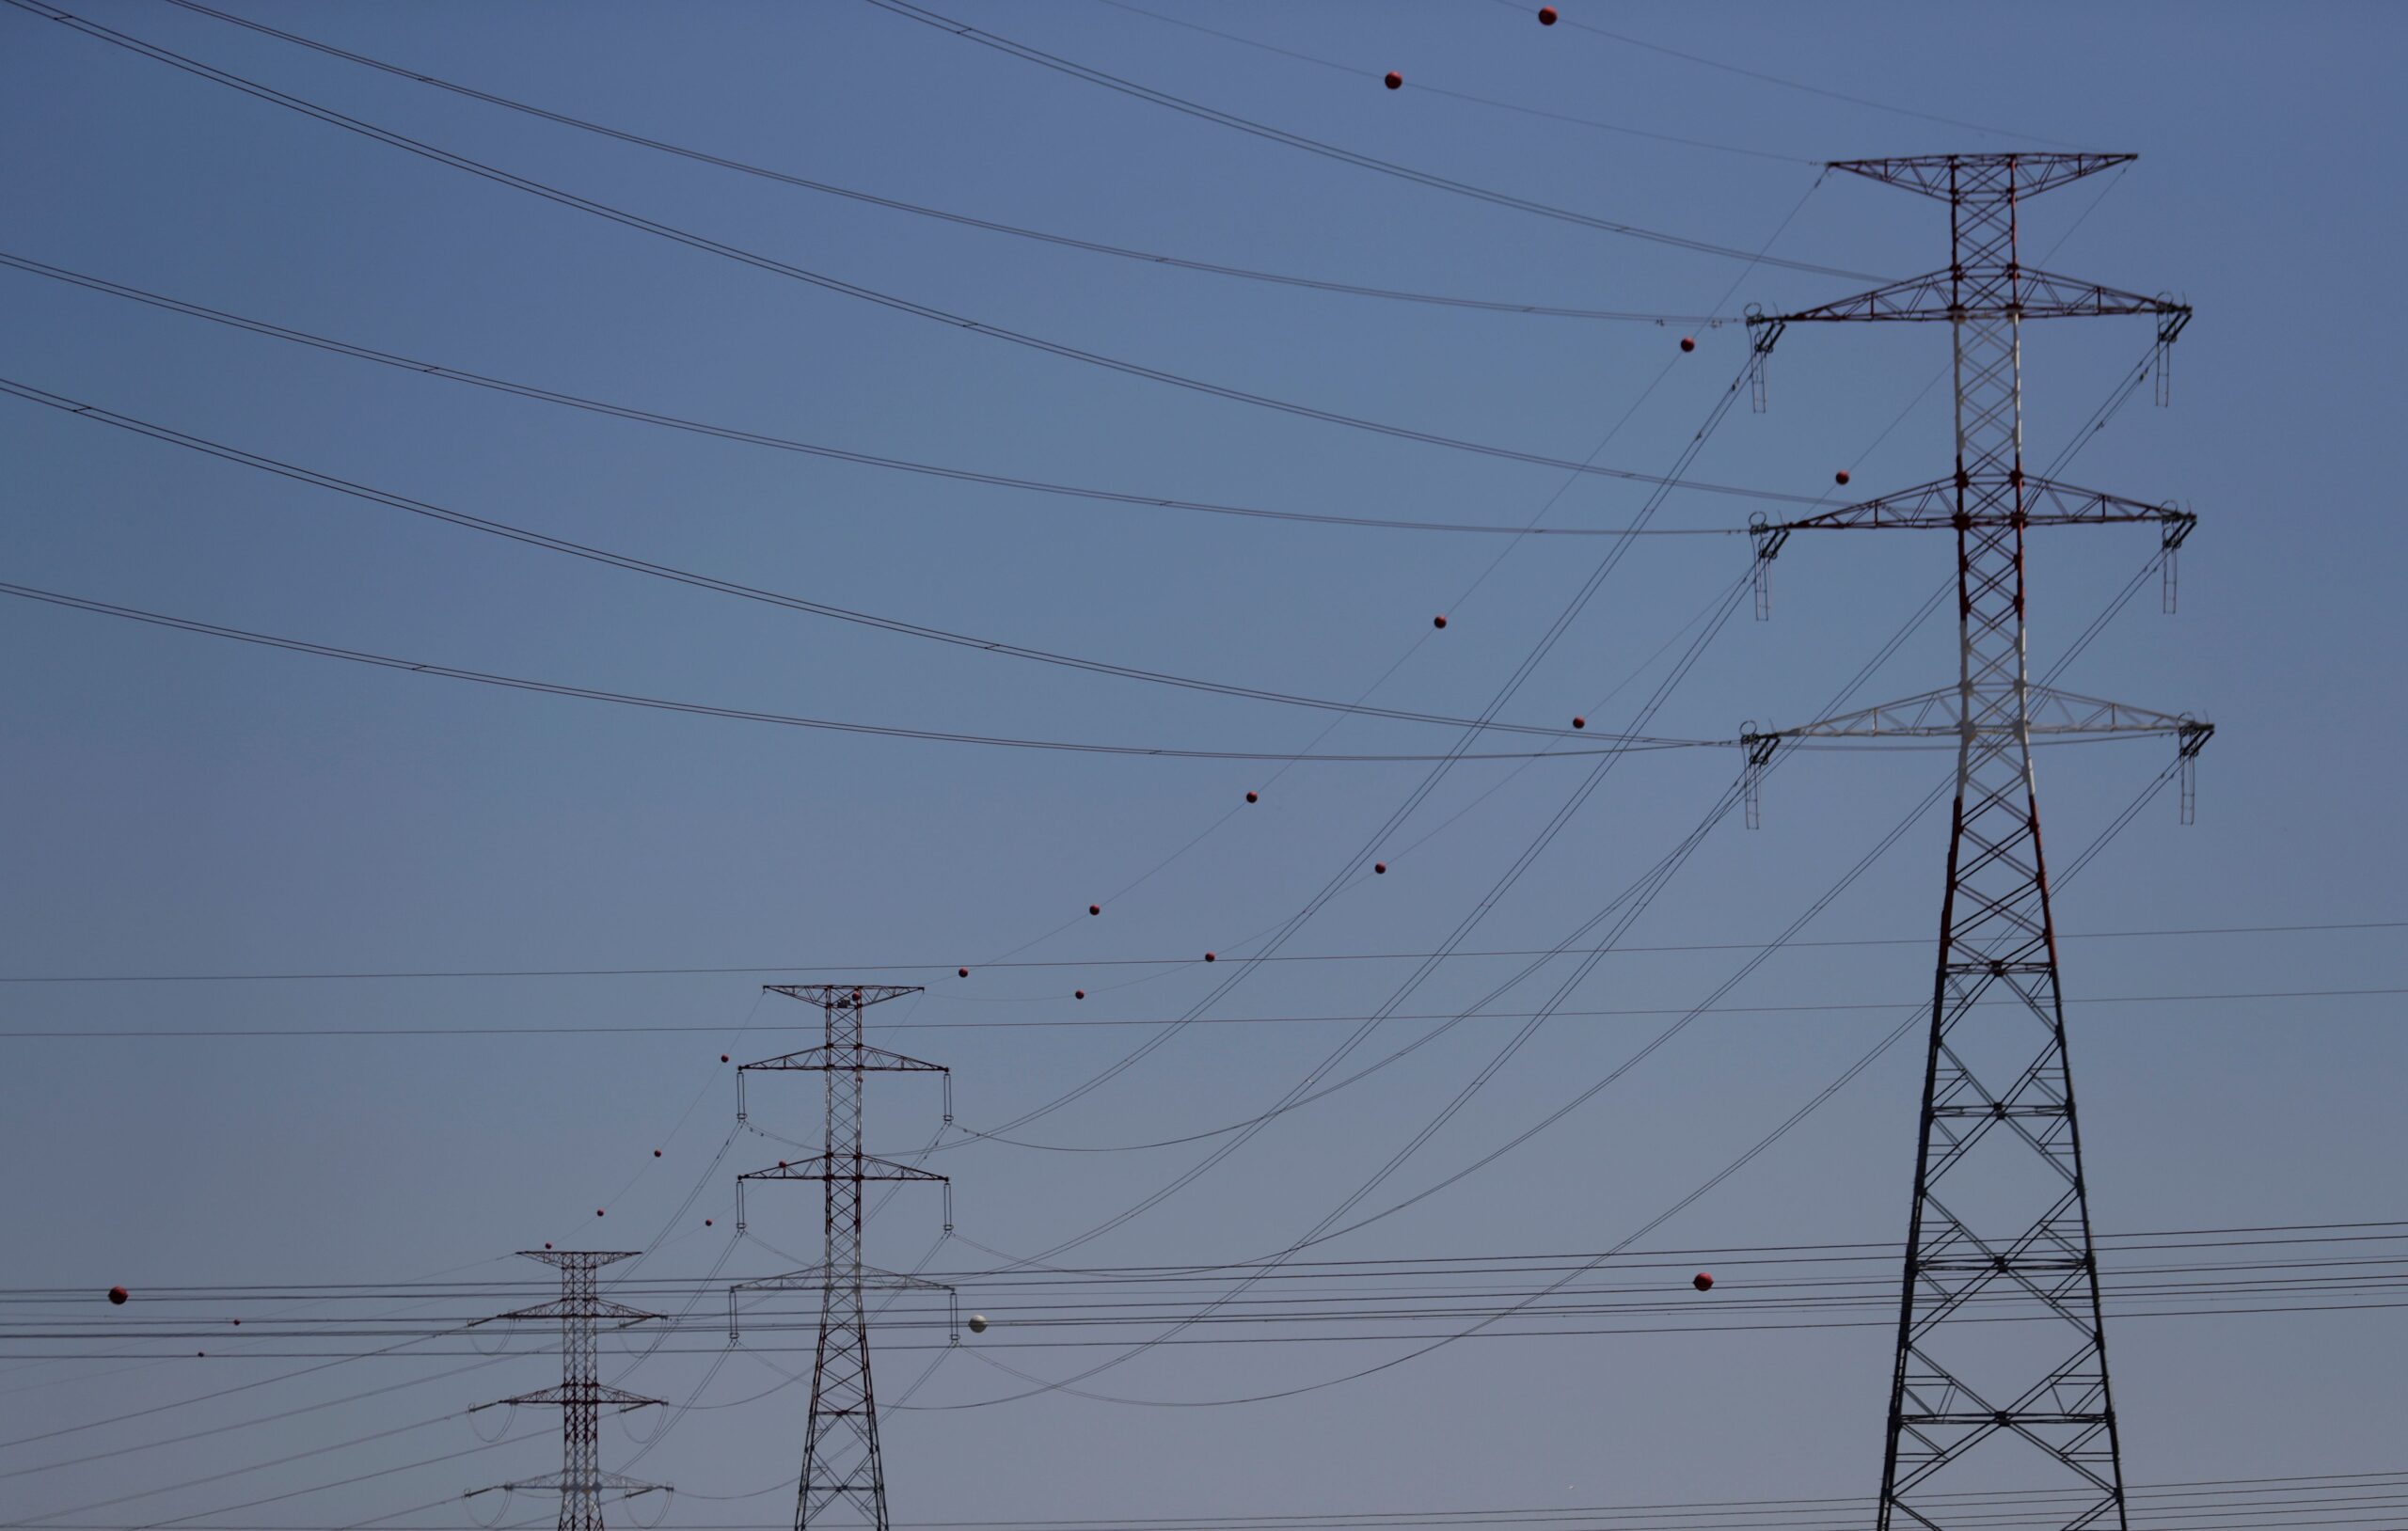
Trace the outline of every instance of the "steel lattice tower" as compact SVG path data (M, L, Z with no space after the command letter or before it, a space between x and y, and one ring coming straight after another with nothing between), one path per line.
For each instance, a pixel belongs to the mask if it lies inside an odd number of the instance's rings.
M736 1290L816 1287L822 1303L796 1518L797 1531L843 1526L889 1531L888 1507L880 1453L863 1290L868 1289L946 1289L939 1284L870 1268L862 1259L863 1186L867 1181L947 1181L943 1176L865 1154L863 1144L864 1078L870 1072L925 1072L945 1076L950 1122L949 1074L943 1067L868 1046L863 1041L863 1013L874 1004L921 991L912 986L765 986L765 990L819 1005L824 1017L824 1040L819 1047L740 1066L738 1073L738 1120L744 1120L743 1074L752 1071L816 1071L824 1076L824 1150L810 1160L738 1176L738 1232L745 1230L742 1188L749 1180L816 1180L823 1185L824 1258L820 1265L731 1290L731 1328Z
M599 1297L596 1272L603 1266L635 1256L633 1252L579 1252L545 1250L518 1253L560 1269L562 1294L557 1301L499 1316L503 1320L560 1319L563 1377L560 1385L475 1407L471 1412L505 1405L554 1405L562 1410L562 1465L559 1473L493 1487L499 1490L547 1490L560 1493L559 1531L603 1531L602 1492L614 1489L622 1499L668 1490L600 1469L597 1416L605 1404L622 1413L659 1402L599 1381L597 1328L600 1318L617 1319L622 1327L657 1317Z
M2144 522L2159 525L2167 560L2194 524L2190 513L2028 478L2021 458L2020 324L2028 318L2154 314L2161 356L2191 315L2187 307L2027 269L2017 252L2018 209L2025 198L2131 160L2130 154L1960 154L1836 163L1832 167L1944 200L1952 215L1949 268L1798 313L1749 316L1758 366L1788 324L1889 320L1947 323L1954 340L1956 459L1951 478L1801 521L1756 528L1759 572L1793 530L1896 527L1953 529L1956 534L1961 665L1956 687L1798 729L1749 734L1750 795L1778 745L1795 737L1955 736L1958 741L1955 801L1877 1525L1884 1531L1988 1514L1952 1493L2004 1489L2046 1491L2030 1507L2067 1529L2127 1525L2119 1447L2030 750L2035 736L2159 732L2177 738L2188 818L2190 763L2211 729L2194 720L2054 691L2027 676L2024 533L2031 526Z

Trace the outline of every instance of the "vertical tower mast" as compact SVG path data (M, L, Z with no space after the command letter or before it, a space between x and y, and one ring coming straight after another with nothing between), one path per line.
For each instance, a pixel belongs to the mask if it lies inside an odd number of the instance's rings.
M866 1072L931 1072L947 1076L943 1067L868 1046L863 1040L863 1011L872 1005L920 990L901 986L766 986L767 990L820 1006L824 1019L824 1042L816 1048L740 1067L737 1117L744 1120L743 1076L750 1071L817 1070L824 1078L824 1150L816 1159L739 1176L738 1230L743 1231L742 1189L748 1180L816 1180L822 1183L824 1259L820 1266L735 1289L817 1287L822 1305L796 1520L797 1531L841 1525L888 1531L889 1523L863 1292L868 1288L946 1289L935 1284L866 1267L862 1249L863 1185L871 1180L946 1182L944 1176L868 1155L863 1150L863 1084Z
M2045 1489L2035 1509L2066 1529L2127 1525L2122 1474L2030 750L2034 736L2147 732L2175 735L2184 770L2211 730L2205 723L2051 690L2027 675L2024 533L2031 526L2156 522L2168 557L2194 525L2190 513L2026 478L2021 458L2020 325L2026 318L2155 314L2162 347L2188 322L2187 307L2036 272L2021 264L2016 236L2022 199L2131 160L2130 154L1980 154L1841 162L1832 166L1946 201L1953 242L1949 268L1797 314L1751 314L1758 367L1789 324L1852 321L1945 321L1953 333L1956 468L1949 480L1756 533L1760 565L1797 529L1948 527L1956 531L1960 634L1956 687L1792 731L1749 734L1751 786L1778 743L1794 738L1955 734L1958 742L1956 793L1877 1526L1941 1527L1967 1501L1946 1497L1969 1490Z
M500 1490L549 1490L560 1494L559 1531L603 1531L602 1492L608 1488L623 1498L667 1489L602 1471L599 1464L598 1414L604 1404L622 1412L658 1403L598 1381L597 1323L607 1317L626 1325L657 1317L599 1297L596 1271L605 1265L634 1257L634 1252L577 1252L546 1250L518 1253L560 1269L562 1296L554 1302L499 1316L503 1320L560 1319L563 1376L561 1385L475 1407L471 1412L504 1405L553 1405L562 1409L562 1469L555 1475L495 1486Z

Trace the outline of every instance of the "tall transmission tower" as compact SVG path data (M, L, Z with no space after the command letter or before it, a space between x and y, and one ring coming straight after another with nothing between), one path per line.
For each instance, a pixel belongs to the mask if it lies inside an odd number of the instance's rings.
M943 1077L946 1092L945 1122L951 1122L949 1072L943 1067L863 1044L863 1015L868 1007L921 990L915 986L866 985L770 986L764 990L820 1006L825 1037L818 1047L738 1067L738 1121L745 1121L744 1075L755 1071L818 1071L825 1081L823 1152L811 1159L739 1175L737 1228L744 1232L743 1185L750 1180L815 1180L823 1184L823 1259L818 1265L731 1289L731 1331L737 1291L816 1287L821 1293L821 1310L795 1524L798 1531L838 1526L890 1531L874 1393L864 1290L951 1290L935 1282L867 1267L863 1258L863 1187L867 1181L932 1182L946 1186L945 1232L951 1232L950 1188L945 1176L866 1154L863 1147L864 1079L869 1072L932 1072Z
M1831 167L1945 201L1952 220L1948 268L1799 312L1749 315L1760 399L1763 360L1786 326L1813 322L1945 322L1955 349L1956 458L1952 477L1823 514L1756 529L1759 572L1794 531L1893 528L1950 529L1956 532L1960 676L1955 687L1747 739L1749 801L1775 749L1795 738L1956 737L1956 782L1877 1526L1940 1528L1966 1514L1964 1490L2041 1490L2051 1525L2126 1528L2125 1494L2031 756L2034 740L2151 732L2175 738L2187 822L2194 758L2212 729L2202 721L2055 691L2026 675L2024 532L2035 526L2154 523L2167 560L2194 525L2191 513L2028 477L2021 457L2020 324L2028 319L2144 314L2158 319L2159 361L2190 317L2188 306L2049 275L2020 264L2016 239L2024 199L2132 160L2131 154L2037 153L1925 156L1834 163Z
M606 1489L622 1500L668 1490L666 1486L641 1482L599 1468L598 1414L605 1405L620 1413L659 1403L598 1381L598 1322L608 1318L622 1328L657 1316L600 1298L596 1273L602 1266L636 1256L633 1252L520 1251L520 1255L559 1268L562 1293L556 1301L498 1316L506 1322L558 1318L562 1333L562 1380L560 1385L474 1407L470 1412L510 1405L558 1406L562 1412L562 1465L559 1473L475 1491L469 1496L496 1491L540 1490L559 1492L559 1531L603 1531L602 1502Z

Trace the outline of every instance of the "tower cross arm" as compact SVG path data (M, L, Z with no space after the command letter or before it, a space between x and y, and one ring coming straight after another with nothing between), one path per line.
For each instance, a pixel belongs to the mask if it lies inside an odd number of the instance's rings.
M622 1412L637 1408L660 1405L662 1400L639 1395L609 1384L594 1382L560 1384L493 1402L472 1406L470 1412L503 1405L566 1405L583 1403L616 1406Z
M617 1473L597 1470L572 1475L557 1472L473 1491L467 1496L499 1491L550 1491L608 1489L618 1491L625 1498L653 1492L673 1492L672 1485L646 1482Z
M2163 296L2147 296L2012 263L1942 270L1905 279L1826 304L1781 314L1751 313L1746 320L1752 332L1776 329L1790 324L1877 321L1935 322L1978 318L2029 319L2143 314L2187 321L2191 307Z
M764 985L763 990L825 1007L861 1009L915 993L924 992L921 986L862 984Z
M1861 740L1913 738L1949 738L2018 728L2032 735L2064 740L2138 734L2170 735L2181 742L2184 754L2195 754L2214 727L2197 718L2077 694L2040 685L2026 686L2021 718L1997 715L1985 703L1969 715L1962 687L1951 687L1828 718L1792 729L1749 729L1742 741L1762 748L1782 742L1812 739Z
M615 1318L626 1324L656 1318L657 1315L598 1297L573 1296L475 1320L478 1324L499 1321L570 1318Z
M845 1269L833 1272L838 1279L848 1284L857 1279L863 1289L953 1291L951 1285L910 1274L880 1270L863 1266L857 1274ZM731 1285L730 1291L817 1290L826 1285L831 1276L831 1269L824 1264Z
M2013 474L1968 474L1961 483L1956 479L1941 480L1797 520L1751 526L1757 534L1802 530L1887 529L1969 529L1980 526L2041 526L2157 523L2165 529L2167 542L2178 544L2196 524L2196 514L2169 503L2153 504L2043 479L2023 477L2020 496L1959 492L1993 489L2015 489Z
M825 1044L800 1051L739 1065L739 1071L825 1071L833 1070L950 1072L945 1065L921 1061L868 1045L841 1045L831 1047Z
M873 1180L946 1182L948 1176L864 1154L856 1158L821 1153L807 1159L738 1175L739 1181L763 1180Z
M1827 168L1861 177L1942 199L1972 196L2026 197L2137 160L2136 153L2074 151L1920 155L1827 162Z

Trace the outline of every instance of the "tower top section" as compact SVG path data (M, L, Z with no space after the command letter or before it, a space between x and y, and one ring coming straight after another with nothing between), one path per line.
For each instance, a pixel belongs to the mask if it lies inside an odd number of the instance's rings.
M829 1009L848 1008L858 1009L922 991L918 986L864 985L860 984L766 985L763 990L780 994Z
M1924 155L1828 162L1827 167L1905 188L1945 201L2018 200L2137 160L2134 153L2050 152Z

